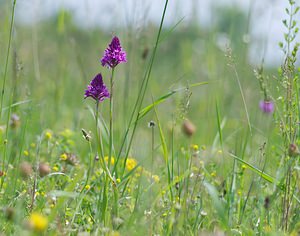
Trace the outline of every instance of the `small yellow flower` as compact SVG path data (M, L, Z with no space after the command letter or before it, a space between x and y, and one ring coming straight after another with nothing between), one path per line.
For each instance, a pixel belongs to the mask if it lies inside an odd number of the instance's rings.
M32 213L29 218L29 222L30 228L34 230L34 231L41 232L47 229L48 223L48 222L47 218L42 215L38 213Z
M243 171L244 170L248 167L244 164L242 166Z
M194 150L192 151L198 151L199 150L199 146L197 144L193 144L192 146L191 144L191 148Z
M52 132L50 131L46 131L45 134L45 138L49 140L52 138Z
M87 190L88 190L92 187L90 185L86 185L85 188Z
M157 184L160 180L159 176L157 175L153 175L152 178Z
M136 160L132 158L128 158L126 164L126 168L129 172L130 171L136 167L137 163L137 161Z
M67 129L63 130L61 133L60 131L60 135L66 138L71 138L69 137L73 136L73 131L70 130L70 129Z
M53 166L52 170L53 168L53 171L58 172L59 170L60 169L56 166Z
M111 236L120 236L120 233L117 231L113 231L108 235Z
M24 156L29 156L29 154L28 150L24 150L23 152Z
M113 166L115 162L115 160L113 156L111 158L110 164ZM108 163L109 157L107 156L105 156L104 159L106 163Z
M61 160L65 161L65 159L66 161L68 157L66 153L64 153L60 155Z
M212 177L216 177L216 172L214 171L210 174L211 176Z
M237 193L240 197L242 194L242 190L239 189L237 192Z
M265 225L264 227L264 231L269 233L272 232L272 229L270 225ZM298 235L298 234L299 233L295 234ZM291 235L293 235L292 233Z
M118 177L116 180L117 183L120 183L121 181L120 177L119 179Z

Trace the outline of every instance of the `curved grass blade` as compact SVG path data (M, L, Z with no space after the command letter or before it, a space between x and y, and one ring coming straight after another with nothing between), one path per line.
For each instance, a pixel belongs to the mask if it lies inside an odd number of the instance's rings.
M172 91L162 96L155 101L151 104L147 106L141 110L140 109L139 115L139 119L143 118L147 113L151 111L154 107L155 106L166 101L169 97L178 92L185 90L187 88L183 87L185 88L180 88ZM188 87L195 87L203 85L210 83L206 81L205 82L201 82L193 84L192 84Z
M1 110L4 111L11 108L24 104L28 103L32 101L31 99L27 99L29 100L20 101L10 105L10 106L5 107Z
M274 183L278 185L279 183L279 181L278 181L273 177L268 174L267 174L253 165L240 158L236 156L231 153L228 154L236 160L244 164L250 169L255 172L260 176L267 181L271 183Z
M240 162L244 164L250 169L258 174L264 179L269 182L272 183L276 184L276 185L280 190L284 190L285 189L285 185L281 182L283 181L278 181L278 180L262 171L256 167L247 162L236 156L231 153L229 153L229 155ZM294 194L293 193L293 197L300 205L300 199Z

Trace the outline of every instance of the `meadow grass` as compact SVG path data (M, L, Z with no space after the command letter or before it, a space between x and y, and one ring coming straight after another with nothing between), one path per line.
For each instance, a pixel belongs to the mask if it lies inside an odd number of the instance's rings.
M109 33L96 29L80 29L73 23L71 15L63 11L52 19L29 26L14 24L14 8L17 3L1 3L0 13L4 20L0 20L0 54L0 67L2 87L0 118L0 153L1 157L0 186L1 205L0 226L3 235L222 235L298 235L300 230L299 207L299 108L297 54L298 46L296 42L298 9L296 2L290 1L287 13L285 41L279 44L283 52L283 65L279 68L265 68L258 57L259 68L248 63L247 51L250 45L242 40L244 34L248 34L250 19L231 9L228 25L221 23L208 30L194 24L186 25L182 20L170 28L164 27L164 18L168 10L168 0L162 10L161 24L157 26L150 24L137 31L129 27L116 29L113 36L118 36L127 55L127 62L115 66L111 69L101 66L100 60L112 37ZM100 102L89 98L84 99L84 92L91 79L100 72L110 93L110 98ZM217 43L222 31L232 43L226 47ZM240 18L240 25L236 25L234 16Z

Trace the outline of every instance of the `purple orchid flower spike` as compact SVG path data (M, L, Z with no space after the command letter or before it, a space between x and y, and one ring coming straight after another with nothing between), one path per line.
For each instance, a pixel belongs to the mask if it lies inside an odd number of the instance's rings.
M104 100L105 98L109 98L110 96L110 95L105 84L104 84L101 73L98 73L88 86L86 92L85 90L84 98L91 97L98 102L100 102Z
M126 56L126 52L122 49L119 38L115 36L112 40L108 47L104 52L104 54L101 60L101 62L102 66L106 66L109 68L113 68L117 66L118 64L127 62Z

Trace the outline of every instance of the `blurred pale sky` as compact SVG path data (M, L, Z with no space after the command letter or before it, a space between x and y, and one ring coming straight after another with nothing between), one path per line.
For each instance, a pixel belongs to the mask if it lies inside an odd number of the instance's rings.
M250 32L249 32L251 48L249 54L250 60L254 63L260 63L263 57L266 64L273 65L279 65L282 61L283 56L278 46L278 42L283 40L283 36L284 28L282 24L282 20L287 17L284 9L288 4L288 0L185 0L170 0L165 21L165 25L171 26L176 24L179 20L183 19L182 24L190 24L194 15L201 26L208 27L214 22L214 16L212 8L224 5L240 7L247 15L250 10L251 14ZM81 27L99 27L111 31L121 26L132 25L137 29L142 27L149 22L159 23L165 1L161 0L112 0L108 1L98 0L18 0L16 11L18 23L30 24L50 17L60 9L64 9L72 12L75 22ZM298 13L298 20L300 18Z

